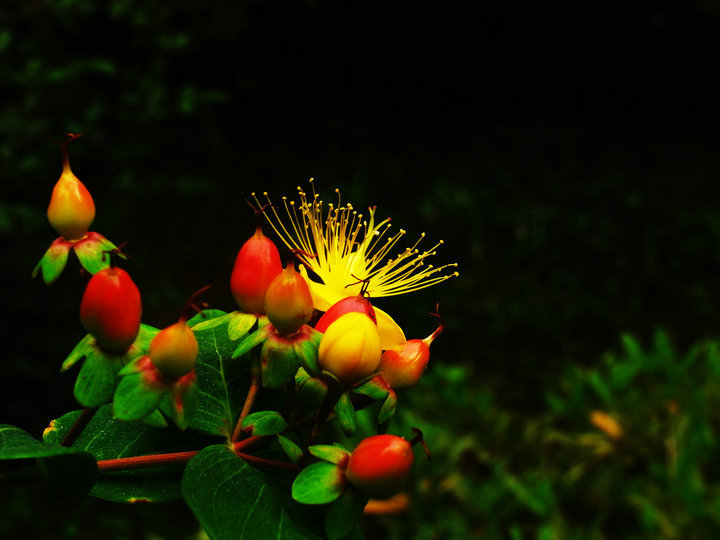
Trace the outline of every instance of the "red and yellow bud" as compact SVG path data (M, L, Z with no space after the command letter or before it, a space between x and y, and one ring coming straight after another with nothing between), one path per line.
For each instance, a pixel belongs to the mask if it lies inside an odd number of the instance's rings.
M95 216L95 206L92 196L84 185L74 174L70 169L69 160L66 148L63 145L63 171L52 192L50 203L47 210L47 217L52 227L64 238L69 241L79 240L86 234Z
M279 253L274 243L262 233L262 229L258 226L253 236L244 243L237 255L230 282L231 291L240 309L247 313L255 313L260 314L264 313L264 301L267 288L273 280L282 270L282 266Z
M156 335L150 344L149 353L150 358L155 367L165 376L172 379L180 378L193 370L196 362L199 348L197 340L191 328L182 319L176 323L165 328Z
M430 346L436 337L442 332L444 325L441 321L436 330L430 335L423 339L411 339L394 349L389 349L383 352L379 367L383 380L392 388L396 390L415 386L419 381L427 366L430 356Z
M344 314L351 312L355 312L362 313L370 317L373 322L377 323L375 312L373 307L367 298L361 295L346 297L332 305L318 321L315 326L316 330L323 333L327 330L328 326Z
M386 434L369 437L361 441L350 456L345 473L346 478L349 483L371 499L386 499L400 492L409 474L414 458L410 442L401 437Z
M282 335L288 335L294 333L311 319L313 312L313 301L308 285L302 276L296 271L292 262L288 262L286 268L276 276L267 288L264 303L264 309L270 321L278 332Z
M379 334L375 323L366 314L351 312L343 315L329 325L320 342L318 354L318 363L320 368L331 373L345 385L349 385L362 379L374 373L378 367L382 353Z
M104 349L118 352L127 350L135 340L139 331L142 312L141 298L139 290L126 271L117 267L109 267L98 272L89 280L81 300L80 313L81 322L88 332L94 336L98 344Z

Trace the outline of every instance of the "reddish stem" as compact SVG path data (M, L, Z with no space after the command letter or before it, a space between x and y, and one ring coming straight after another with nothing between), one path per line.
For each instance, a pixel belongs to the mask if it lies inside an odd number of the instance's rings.
M62 440L61 446L71 447L88 424L98 409L98 407L84 409L81 414Z
M236 442L242 434L242 425L245 418L247 417L251 410L256 396L260 388L259 379L257 376L253 376L250 385L241 413L233 432L231 439L232 442Z
M237 452L237 455L249 463L260 466L265 466L277 469L282 469L294 472L299 472L299 467L292 463L276 461L247 454L241 452Z

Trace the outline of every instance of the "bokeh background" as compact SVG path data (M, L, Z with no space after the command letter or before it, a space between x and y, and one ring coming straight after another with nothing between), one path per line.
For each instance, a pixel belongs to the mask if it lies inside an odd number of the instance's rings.
M718 131L720 96L715 80L720 4L712 0L685 2L499 2L471 7L458 3L241 0L175 1L8 0L0 8L0 224L3 314L0 419L39 436L48 421L76 407L72 397L73 373L59 374L61 361L84 334L76 314L85 279L72 263L53 287L30 279L30 272L55 236L44 216L50 193L60 171L60 154L52 139L87 129L70 147L72 168L93 193L98 211L93 228L125 246L134 259L128 266L143 294L145 321L158 327L172 323L188 295L205 284L214 285L206 300L215 308L234 309L227 283L236 251L253 230L253 216L244 199L252 191L291 196L312 177L323 199L333 200L335 187L357 208L374 205L413 238L426 231L428 242L444 239L435 263L459 262L460 277L419 293L380 301L412 337L425 337L435 326L428 314L438 301L448 327L433 347L432 365L419 387L400 396L402 412L391 429L402 434L413 424L425 430L434 460L416 465L410 512L366 521L369 538L707 538L720 529L720 487L717 469L720 375L716 338L720 327L720 210ZM16 538L196 538L199 527L183 505L121 506L94 500L51 502L29 488L4 491L0 533ZM593 410L610 414L623 430L620 436L590 420Z

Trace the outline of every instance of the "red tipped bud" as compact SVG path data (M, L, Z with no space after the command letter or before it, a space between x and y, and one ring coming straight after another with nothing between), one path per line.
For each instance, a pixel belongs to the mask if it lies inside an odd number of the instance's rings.
M67 152L63 145L63 171L52 192L50 203L47 210L47 217L52 227L64 238L69 241L79 240L86 234L95 216L95 207L93 199L86 187L73 173L70 168Z
M271 282L282 270L282 266L279 253L274 243L262 233L262 228L258 227L253 236L244 243L237 255L230 282L231 291L238 305L242 311L249 313L264 313L264 300L267 289Z
M430 335L423 339L410 339L395 349L389 349L383 352L379 367L383 380L392 388L396 390L415 386L419 381L427 366L430 356L430 346L434 340L444 329L442 319L437 329Z
M313 305L311 293L305 279L295 270L293 262L289 262L284 270L276 276L267 288L264 303L264 308L269 320L281 335L288 335L295 332L311 319L313 311Z
M185 375L194 369L198 353L198 343L192 329L189 328L183 319L165 328L156 335L150 344L149 355L152 362L163 375L169 378L176 379Z
M136 339L140 326L142 311L141 298L139 290L126 271L117 267L109 267L98 272L89 280L83 295L80 308L80 314L81 322L88 332L94 336L98 344L103 348L110 351L126 351Z
M354 312L362 313L368 316L373 322L377 323L374 310L368 299L360 295L345 298L332 305L318 321L315 326L316 330L323 333L327 330L328 326L345 313Z
M394 435L385 434L369 437L361 441L352 453L349 459L345 475L349 483L367 496L374 499L386 499L398 493L402 488L410 471L414 457L410 443L403 438Z
M320 368L331 373L343 383L348 385L358 381L374 373L378 367L382 353L379 334L375 323L366 315L354 311L341 316L328 327L320 342L318 354L318 363Z

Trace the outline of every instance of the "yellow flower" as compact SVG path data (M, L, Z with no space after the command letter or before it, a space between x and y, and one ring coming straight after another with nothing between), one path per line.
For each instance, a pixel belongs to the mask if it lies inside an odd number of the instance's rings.
M402 294L425 288L458 275L457 271L448 273L447 268L456 267L456 263L435 267L425 264L425 259L435 254L442 241L427 250L420 251L419 246L425 233L412 246L400 251L394 258L386 259L406 231L401 228L396 234L390 234L391 223L389 218L375 224L375 207L369 209L367 218L348 203L342 205L338 189L338 204L328 203L326 211L313 186L312 199L298 186L300 205L283 197L283 205L290 224L285 224L266 193L263 194L271 209L264 213L272 227L288 248L298 250L301 261L300 271L310 287L315 308L324 311L343 298L359 294L364 285L367 294L371 299ZM403 331L387 313L375 308L383 350L394 347L406 341ZM321 283L309 279L308 268L320 279ZM263 205L253 194L257 203Z

